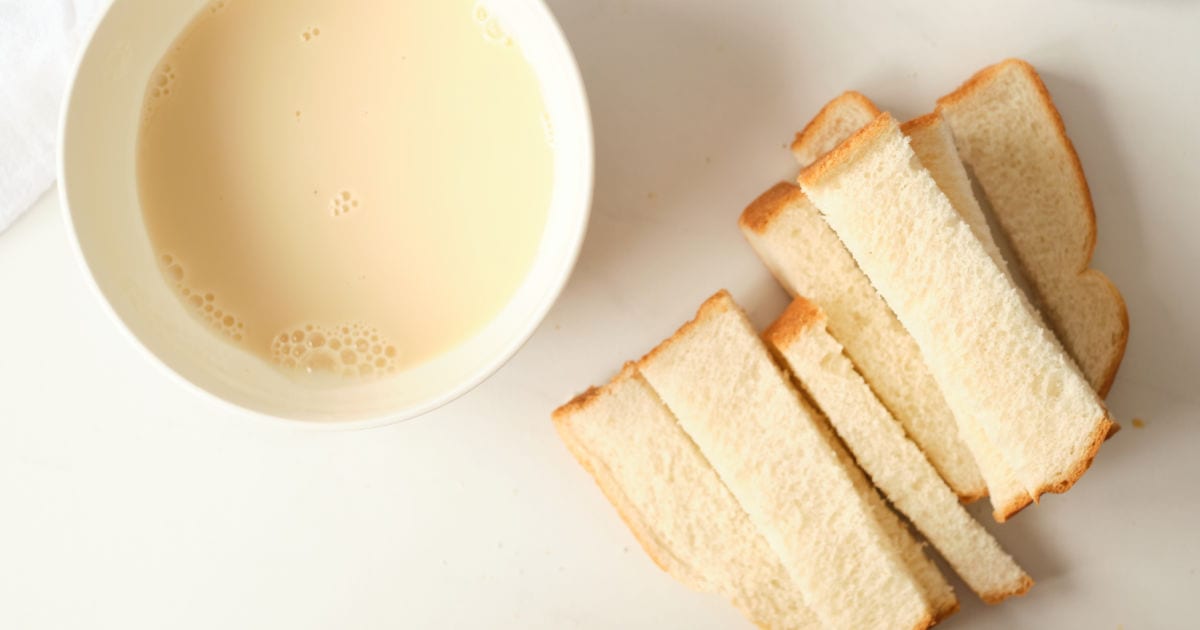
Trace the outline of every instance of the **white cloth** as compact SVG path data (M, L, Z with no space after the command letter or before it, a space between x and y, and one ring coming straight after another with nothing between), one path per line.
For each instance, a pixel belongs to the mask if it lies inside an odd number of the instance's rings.
M0 231L4 230L54 183L56 137L62 99L77 50L107 0L0 0Z

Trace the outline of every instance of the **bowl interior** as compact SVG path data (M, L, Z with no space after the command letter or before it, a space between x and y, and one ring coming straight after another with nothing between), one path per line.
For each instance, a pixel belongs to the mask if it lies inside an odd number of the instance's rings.
M498 368L530 335L557 296L573 266L586 224L591 192L592 164L591 131L585 96L572 55L552 16L539 0L497 0L492 12L502 15L507 29L519 42L540 81L546 108L555 130L555 175L550 209L538 253L526 279L496 319L464 343L429 362L380 380L318 388L288 377L251 354L225 342L189 314L161 276L142 219L136 184L135 148L144 91L153 69L181 30L203 6L206 0L116 0L97 28L82 57L64 112L62 135L60 186L79 250L97 288L124 328L159 361L190 384L236 406L271 416L303 420L378 423L415 416L463 394Z

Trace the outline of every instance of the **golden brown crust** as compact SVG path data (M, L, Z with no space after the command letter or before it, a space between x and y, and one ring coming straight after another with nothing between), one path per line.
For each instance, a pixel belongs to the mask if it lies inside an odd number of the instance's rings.
M941 116L939 112L935 111L902 123L900 126L901 132L908 136L912 132L927 129L935 126L941 122Z
M818 132L831 123L830 118L848 101L876 116L881 112L872 101L859 92L850 90L845 92L827 103L818 113L801 131L797 133L790 149L795 151L809 141L810 137Z
M1024 596L1034 584L1034 581L1026 574L1017 586L1013 589L980 594L981 599L987 604L992 605L1000 603L1006 599L1013 596Z
M895 119L889 114L885 112L878 115L874 120L810 166L801 171L797 181L803 186L811 186L825 177L832 171L853 160L856 155L866 149L866 145L892 127L896 125Z
M570 415L588 407L594 401L599 398L603 388L592 386L552 412L552 420L556 423L565 422Z
M983 499L990 495L985 485L983 489L973 492L956 492L956 493L961 504L970 504Z
M721 289L702 304L699 308L694 318L683 325L673 334L636 362L636 367L640 369L655 358L661 351L683 338L691 329L718 314L739 308L727 290Z
M1113 352L1110 363L1097 387L1097 392L1101 398L1106 398L1114 382L1125 353L1129 339L1130 323L1127 306L1122 295L1113 282L1104 274L1098 270L1089 268L1080 275L1095 275L1103 279L1103 284L1111 293L1113 298L1119 305L1119 313L1122 325L1119 336L1115 341ZM1119 430L1119 425L1114 424L1117 428L1110 433L1109 438ZM1091 203L1089 194L1087 198L1089 203ZM1090 264L1090 255L1088 260Z
M956 597L952 602L938 610L934 610L932 614L927 614L913 626L915 630L926 630L934 626L959 611L960 607Z
M1096 389L1102 399L1107 396L1125 354L1129 333L1128 309L1117 287L1101 272L1089 268L1095 249L1097 226L1092 196L1077 152L1067 134L1061 114L1055 105L1048 90L1033 66L1024 60L1010 58L979 71L953 92L938 99L937 110L955 105L967 98L1002 72L1012 69L1025 74L1037 91L1042 105L1051 116L1056 133L1070 157L1072 170L1082 190L1085 207L1085 217L1088 228L1083 255L1076 271L1081 278L1088 274L1095 274L1101 279L1117 302L1123 326L1120 336L1115 340L1109 364Z
M935 612L932 625L939 623L954 614L960 610L960 605L956 597L948 603L949 604L942 607L942 608Z
M782 212L788 207L797 203L804 197L803 192L794 184L790 182L780 182L759 196L744 209L739 218L739 224L742 228L760 234L765 232L770 223Z
M801 296L797 296L785 310L762 334L762 338L767 341L769 346L785 347L791 344L810 328L819 325L823 326L826 321L826 315L817 304Z
M1024 493L1019 497L1007 504L1002 506L993 506L993 518L998 523L1003 523L1033 503L1033 499L1028 493Z
M1044 488L1039 488L1037 493L1033 497L1034 502L1038 502L1040 495L1046 492L1059 494L1068 491L1090 467L1100 448L1112 431L1111 427L1115 424L1110 416L1106 416L1093 432L1083 457L1079 460L1068 470L1065 478Z
M620 371L606 384L600 387L592 386L552 412L552 419L556 424L567 421L571 415L588 407L617 384L634 376L637 367L631 362L626 362Z

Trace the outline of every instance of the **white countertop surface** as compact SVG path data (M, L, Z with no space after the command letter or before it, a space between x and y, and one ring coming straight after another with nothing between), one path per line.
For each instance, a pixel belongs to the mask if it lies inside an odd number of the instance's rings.
M0 240L0 628L746 628L746 623L721 599L682 588L655 567L556 437L548 418L551 409L666 337L716 288L729 288L762 326L785 306L785 296L742 240L734 221L745 204L776 180L795 176L785 145L822 103L846 88L859 89L902 118L921 113L978 68L1008 56L1026 57L1042 71L1080 153L1095 199L1100 234L1094 265L1111 276L1126 296L1133 326L1128 351L1108 403L1126 429L1109 442L1078 487L991 529L1038 582L1029 596L987 608L959 583L963 610L944 625L949 628L1196 628L1200 562L1200 220L1195 191L1200 179L1200 4L1183 0L941 3L925 2L700 2L684 0L564 0L551 2L577 54L592 99L598 158L594 215L576 274L539 332L500 373L459 401L414 421L362 432L332 432L268 423L232 412L180 388L122 337L91 294L70 249L56 194L49 194Z

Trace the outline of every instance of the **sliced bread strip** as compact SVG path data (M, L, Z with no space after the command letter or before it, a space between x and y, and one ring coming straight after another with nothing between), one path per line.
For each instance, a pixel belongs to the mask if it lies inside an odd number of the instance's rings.
M901 130L910 139L912 149L956 211L968 225L997 265L1007 271L1007 265L996 243L986 218L972 188L970 179L956 148L953 136L939 113L933 112L901 124Z
M959 605L956 596L939 569L926 554L924 543L919 542L899 517L885 502L830 427L827 419L800 394L799 400L802 408L816 420L826 444L832 450L849 476L855 489L867 504L872 514L893 546L899 550L904 563L917 581L933 609L933 624L937 623L958 611Z
M997 265L1017 283L1021 296L1032 314L1045 324L1043 316L1028 296L1037 294L1026 284L1020 284L1025 276L1014 276L997 245L987 220L976 197L968 174L957 150L952 133L938 111L901 124L901 129L910 140L912 149L957 212L967 223ZM992 466L983 462L996 460L998 453L978 453L971 438L964 435L964 441L971 445L989 488L1004 481L996 477L1012 477L1012 471L994 470ZM1125 328L1126 334L1109 340L1110 356L1116 357L1111 369L1114 374L1123 354L1129 325L1126 317ZM1094 333L1095 345L1105 344L1099 328L1092 328L1089 333ZM1113 422L1108 437L1116 433L1121 427ZM1096 388L1096 379L1089 378L1089 382ZM1103 398L1107 390L1097 389ZM960 429L967 433L975 429ZM1111 377L1106 384L1111 386Z
M1126 306L1116 287L1100 272L1088 267L1095 247L1096 225L1092 199L1079 159L1066 133L1061 117L1037 71L1025 61L1010 59L982 70L953 93L940 99L937 106L951 127L963 160L969 165L989 201L997 223L1006 234L1019 269L1029 281L1044 317L1094 388L1103 396L1108 392L1124 354L1130 328Z
M979 499L988 490L972 452L983 447L969 448L954 416L922 358L919 347L897 319L825 220L795 184L779 183L749 205L738 220L745 237L767 267L792 296L804 295L823 306L828 314L830 331L842 341L849 355L882 400L960 498L965 501ZM997 515L1010 515L1028 503L1028 497L1010 497L991 488Z
M961 161L948 126L939 113L935 112L906 122L900 128L910 140L912 149L956 211L963 219L997 265L1011 276L1006 262L998 247L972 187L969 176ZM1002 522L1030 503L1031 498L1015 476L1013 471L984 432L976 419L966 418L959 421L960 437L970 448L987 486L994 507L993 516L998 522Z
M911 558L896 543L895 535L867 496L880 500L865 484L856 483L844 458L830 444L834 438L828 428L807 406L774 361L741 309L724 290L706 301L694 319L640 361L637 367L673 413L781 559L809 605L824 625L833 628L926 628L957 607L952 591L926 556ZM916 571L907 564L913 559L926 567ZM909 548L917 545L901 530Z
M790 150L803 169L831 150L851 135L873 120L880 112L874 104L862 94L854 91L847 91L826 104L805 128L797 134Z
M1010 596L1024 594L1034 583L981 525L969 515L927 459L874 394L846 356L842 347L827 330L825 314L812 302L798 297L763 335L824 414L861 467L886 496L940 552L961 577L987 603L997 603Z
M794 185L780 184L763 194L744 211L739 222L745 236L769 269L793 297L805 294L828 308L832 327L846 343L847 351L872 386L963 502L971 502L991 493L995 517L1001 521L1030 503L1030 498L1001 484L1003 471L984 470L983 463L999 460L998 453L979 453L993 448L979 429L962 428L963 419L955 419L919 355L919 350L817 211ZM874 119L881 111L862 94L848 91L829 102L797 136L791 150L803 169ZM944 149L930 132L923 135L931 153ZM953 171L947 167L945 179L953 185ZM982 233L990 240L985 220ZM913 125L919 133L927 126Z
M951 133L937 112L906 122L901 129L911 138L913 150L927 167L937 183L998 265L1008 273L1007 265L996 244L985 216L974 194L969 177L960 159ZM871 121L881 112L870 100L855 92L849 92L832 100L798 136L792 148L801 168L805 168ZM971 418L956 418L958 426L957 440L968 448L990 496L995 520L1003 522L1033 501L976 421ZM893 408L893 412L964 501L973 500L977 496L963 491L955 474L947 472L940 450L902 408ZM876 373L872 366L860 367L867 379L880 390L879 382L887 383L887 376ZM847 352L858 362L863 353L853 342ZM885 385L879 394L885 403L892 407L892 398ZM909 348L915 350L915 344L910 341ZM939 423L929 422L935 428Z
M553 413L555 428L574 456L592 476L649 555L663 570L691 588L725 596L759 627L783 629L815 629L821 627L779 560L719 477L647 383L630 364L606 386L588 390Z
M1063 492L1071 487L1090 465L1113 424L1103 403L1053 336L1028 309L1012 279L999 268L920 163L894 118L886 113L801 174L801 185L915 340L956 416L978 418L988 438L996 445L1034 501L1046 492Z

